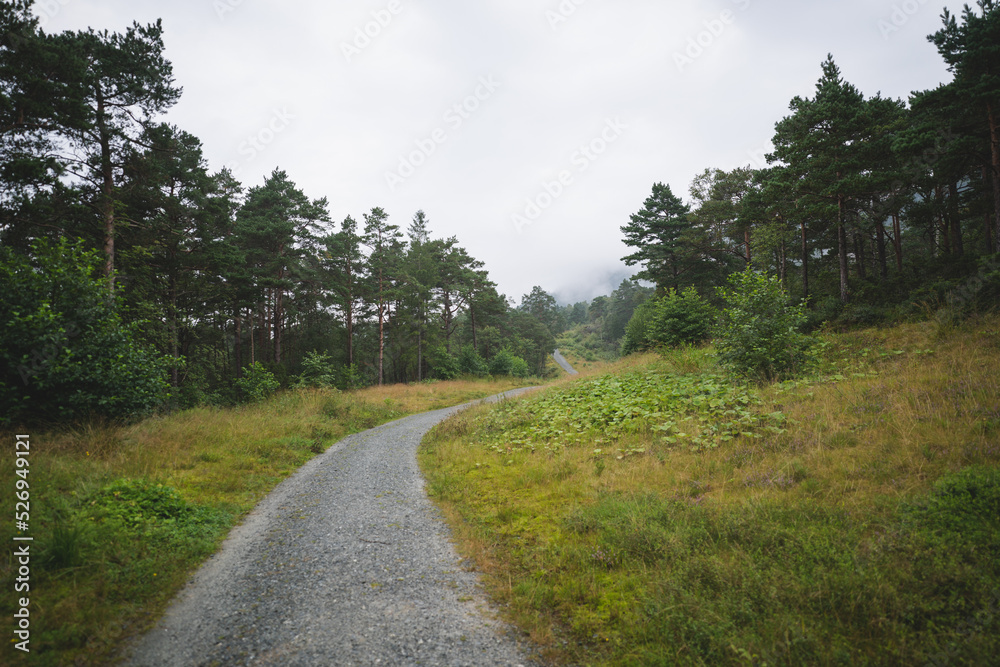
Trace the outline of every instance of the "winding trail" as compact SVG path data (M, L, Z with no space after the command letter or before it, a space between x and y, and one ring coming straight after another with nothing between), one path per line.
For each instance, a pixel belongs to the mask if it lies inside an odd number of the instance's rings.
M473 573L464 569L449 539L448 529L427 497L415 454L423 434L465 405L408 417L343 439L284 481L248 515L172 603L158 626L127 648L125 664L151 666L236 665L528 665L530 660L511 629L492 619L492 613ZM488 401L526 391L510 391Z
M578 371L573 368L563 356L558 349L555 349L552 355L554 359L568 374L573 375L578 375Z

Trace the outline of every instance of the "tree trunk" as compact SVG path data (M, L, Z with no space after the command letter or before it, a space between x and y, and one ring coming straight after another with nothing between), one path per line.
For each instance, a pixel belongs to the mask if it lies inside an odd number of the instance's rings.
M984 215L984 227L986 246L986 254L992 254L994 251L994 247L992 229L992 222L988 210ZM982 165L982 171L983 185L985 187L989 179L989 169L986 165Z
M235 334L234 343L234 352L236 369L235 377L238 378L242 377L242 319L237 309L237 313L234 319Z
M383 370L384 348L384 304L383 281L383 275L380 267L378 283L379 285L378 309L379 331L378 375L378 385L383 386Z
M784 239L780 243L778 261L779 259L779 274L781 283L783 288L787 288L786 281L787 276L786 271L786 247Z
M105 115L105 103L103 94L98 84L96 92L97 111L96 115L101 153L100 157L102 182L100 201L99 206L104 225L104 244L105 262L104 273L110 294L114 294L115 284L114 272L115 258L115 224L113 167L111 156L110 136Z
M876 249L880 275L883 280L888 277L885 236L885 230L882 221L878 221L876 225Z
M900 274L903 270L902 248L901 241L901 228L900 217L898 213L894 213L892 217L893 221L893 240L897 269Z
M347 335L347 349L348 365L352 367L354 363L353 346L353 325L354 305L353 282L353 269L349 266L347 280L347 290L346 311L345 315Z
M266 360L266 353L267 345L270 340L270 334L268 324L267 310L266 295L265 297L265 301L261 303L260 313L261 345L260 345L262 352L262 361Z
M418 382L422 382L422 363L423 365L422 356L422 322L419 328L418 326Z
M843 195L838 195L838 224L837 228L840 278L840 298L843 303L847 303L849 296L847 246L846 231L844 225L843 200Z
M750 229L748 226L745 230L745 236L744 240L745 246L745 253L747 265L748 266L750 265L752 260L751 249L751 242Z
M251 365L256 364L255 349L255 340L254 321L254 317L252 309L250 309L248 315L248 322L250 326L250 333L249 337L251 348Z
M803 293L803 300L808 303L809 295L808 251L807 238L807 231L804 219L800 224L801 229L802 255L802 271Z
M994 239L1000 240L1000 130L992 102L988 102L987 107L990 135L992 164L994 212L995 228Z
M955 255L962 256L964 252L960 215L959 196L957 184L953 182L949 184L948 206L951 238L951 246Z
M938 213L938 227L936 231L936 235L939 240L939 244L941 251L944 255L951 255L951 247L949 229L950 225L946 220L943 213Z
M171 375L171 386L176 389L179 385L179 370L178 366L179 350L177 313L177 297L176 276L170 274L169 281L170 306L169 313L169 323L168 327L170 340L172 360Z
M854 236L855 256L858 269L858 275L861 280L867 280L867 269L865 264L864 243L859 232L855 232Z
M475 316L475 312L474 308L472 304L472 299L470 296L469 303L469 309L472 329L472 333L473 349L478 352L477 333L476 321Z
M276 364L282 363L282 328L283 290L280 288L275 288L273 320L274 338L274 360ZM283 276L279 275L279 279Z

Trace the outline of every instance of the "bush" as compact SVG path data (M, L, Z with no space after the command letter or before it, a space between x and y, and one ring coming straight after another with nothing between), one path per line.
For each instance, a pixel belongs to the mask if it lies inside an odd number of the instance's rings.
M443 347L436 352L434 362L432 365L432 372L438 378L444 380L452 380L459 376L461 372L459 361L456 357L448 352Z
M502 348L494 357L490 362L489 371L491 375L498 376L527 377L530 372L527 362L522 358L517 356L510 352L507 348Z
M458 358L458 362L461 373L481 377L486 376L489 372L489 367L487 363L473 346L467 344L463 348Z
M280 384L273 374L259 362L255 362L244 369L244 376L236 380L235 384L242 394L244 402L249 403L259 402L271 395L279 389Z
M682 292L671 289L667 295L648 302L638 307L626 327L626 331L622 346L622 353L627 354L662 346L675 347L686 344L696 344L709 340L717 315L715 308L701 297L694 287L689 287Z
M693 286L679 293L672 289L669 294L654 302L654 312L647 331L647 340L654 346L662 345L674 347L684 344L696 344L708 340L711 336L712 329L717 317L717 310L699 295Z
M0 426L37 421L66 421L93 416L122 420L146 414L162 403L168 395L164 360L137 343L139 322L125 325L118 314L118 302L110 296L99 268L103 261L98 252L85 250L82 243L62 239L56 244L40 241L33 244L29 257L0 247L0 369Z
M739 377L759 381L770 381L794 374L804 365L812 339L800 331L806 320L803 304L792 305L778 278L772 277L748 267L745 271L729 276L729 288L719 288L719 294L726 305L715 330L716 346L721 364Z
M342 366L338 371L335 384L336 388L343 390L349 390L358 389L364 386L365 382L364 378L360 370L356 364L350 364Z
M311 387L328 388L335 387L338 383L337 373L333 367L331 358L326 354L314 351L307 352L302 363L302 370L296 383L297 387Z
M636 308L630 319L625 326L625 332L622 339L621 350L621 355L627 355L648 349L646 334L654 313L653 302L646 302Z

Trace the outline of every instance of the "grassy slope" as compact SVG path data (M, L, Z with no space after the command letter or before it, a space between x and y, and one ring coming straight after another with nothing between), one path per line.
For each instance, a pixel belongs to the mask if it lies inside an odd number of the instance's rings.
M986 664L1000 648L1000 321L995 317L945 331L930 322L828 337L822 363L812 380L749 390L721 383L707 351L698 350L624 359L605 376L591 375L525 399L469 411L439 426L425 441L420 454L431 492L451 519L463 549L486 574L490 592L553 660L586 664L644 665L663 664Z
M5 647L1 664L14 654L37 665L104 664L123 640L148 628L198 564L213 552L234 524L284 478L345 435L409 414L454 405L518 386L517 382L459 381L373 388L349 393L310 390L282 393L262 404L236 409L199 408L125 427L92 425L56 432L32 432L28 481L30 485L32 552L30 585L31 655ZM0 563L0 586L9 593L0 597L0 614L11 619L16 599L12 592L17 569L9 547ZM13 463L0 469L0 486L13 490L16 478ZM10 520L0 530L0 540L12 546L13 526ZM13 434L3 434L3 442L14 443Z

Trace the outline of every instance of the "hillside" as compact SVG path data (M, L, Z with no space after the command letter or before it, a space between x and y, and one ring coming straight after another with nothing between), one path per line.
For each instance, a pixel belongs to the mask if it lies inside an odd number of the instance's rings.
M421 455L431 494L445 510L466 554L487 574L488 588L509 614L558 663L616 665L701 664L982 664L997 652L1000 629L1000 318L993 316L954 326L930 322L822 336L820 355L806 379L759 387L730 384L716 366L710 348L633 356L527 398L471 410L439 426L425 440Z

